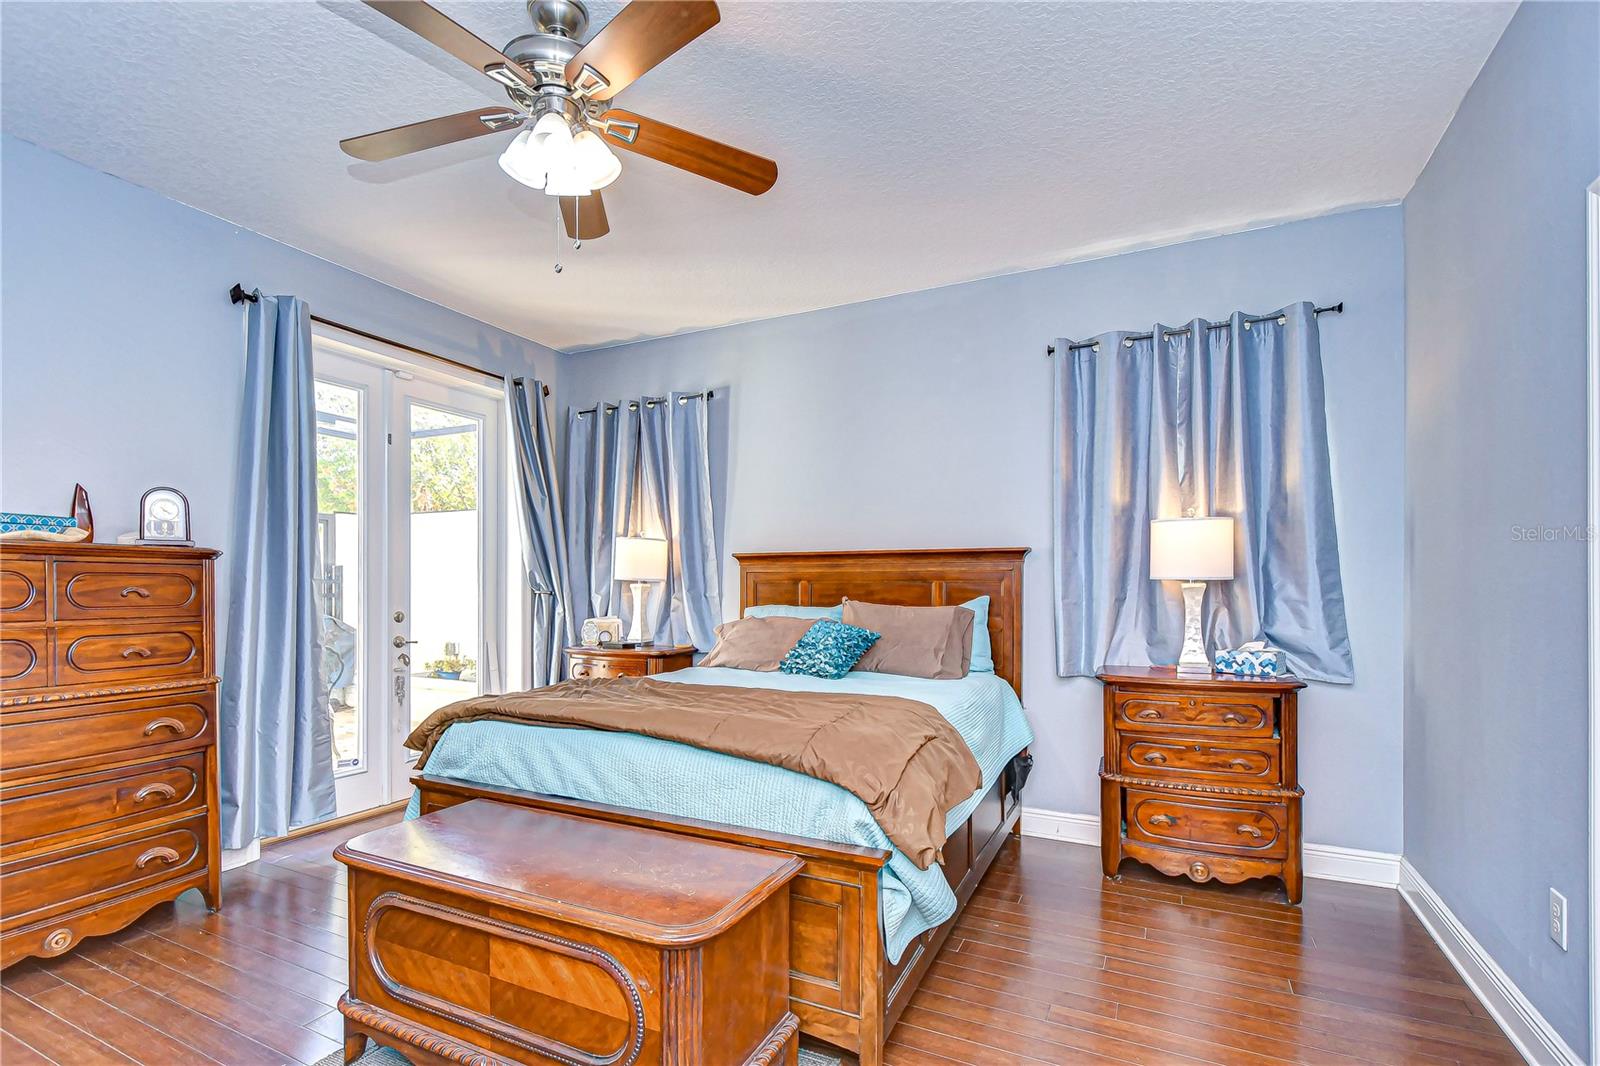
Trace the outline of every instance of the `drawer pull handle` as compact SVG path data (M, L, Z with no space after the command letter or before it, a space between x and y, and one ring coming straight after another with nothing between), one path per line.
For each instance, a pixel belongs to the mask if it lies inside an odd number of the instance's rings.
M153 653L147 648L139 646L131 646L124 649L121 653L121 657L126 660L136 656L143 658L149 658Z
M143 731L143 736L153 736L158 730L168 729L180 736L185 735L186 731L182 722L170 717L161 717L150 722Z
M142 802L152 796L159 795L165 800L173 800L176 795L176 789L169 784L162 782L149 784L138 790L134 798L136 802Z
M1161 718L1161 712L1154 708L1147 708L1138 712L1136 717L1143 720L1156 720Z
M1148 763L1159 764L1165 764L1167 760L1166 756L1160 752L1151 752L1143 757L1144 761Z
M150 598L151 594L148 589L138 586L128 586L121 590L120 595L123 599L132 596L136 596L147 599Z
M1247 835L1259 840L1262 836L1261 830L1257 826L1246 824L1239 824L1236 830L1240 835Z
M1245 721L1244 717L1238 713L1230 711L1223 714L1221 719L1225 722L1239 724Z
M1176 825L1178 820L1173 816L1165 814L1158 814L1151 817L1149 820L1152 825L1168 827Z
M1250 764L1244 758L1234 758L1229 761L1229 766L1244 770L1249 769Z
M165 864L174 864L180 861L179 852L169 847L160 846L149 849L136 860L136 868L143 869L151 862L159 861Z

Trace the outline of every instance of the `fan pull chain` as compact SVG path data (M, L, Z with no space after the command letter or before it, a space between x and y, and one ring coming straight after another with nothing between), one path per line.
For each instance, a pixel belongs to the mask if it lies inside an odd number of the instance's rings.
M561 236L563 223L561 214L559 197L550 197L555 209L554 220L554 235L555 239L554 270L557 275L564 269L560 261L561 253Z

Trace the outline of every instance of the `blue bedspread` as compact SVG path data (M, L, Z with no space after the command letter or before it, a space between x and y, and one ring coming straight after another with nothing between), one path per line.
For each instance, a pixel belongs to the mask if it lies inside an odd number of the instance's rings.
M910 940L954 914L956 900L937 865L921 871L891 843L862 801L839 786L779 767L644 736L493 721L454 724L442 735L429 758L427 774L853 845L887 849L893 852L881 879L880 908L888 958L897 962ZM952 830L969 816L1013 755L1033 741L1020 701L1008 684L992 673L971 674L959 680L931 680L857 671L835 681L775 673L697 667L656 676L660 680L680 683L899 696L929 704L945 716L968 744L983 773L983 788L948 813L947 827ZM417 817L420 802L413 795L406 817Z

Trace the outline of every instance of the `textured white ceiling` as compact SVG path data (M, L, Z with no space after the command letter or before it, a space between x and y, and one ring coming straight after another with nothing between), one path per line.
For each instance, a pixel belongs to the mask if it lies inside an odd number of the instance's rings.
M757 199L623 152L624 174L605 196L613 233L562 255L558 276L551 201L506 179L494 162L504 134L383 164L358 163L338 151L339 138L504 100L493 83L356 3L8 3L0 4L4 129L29 141L514 332L565 350L807 310L1050 264L1105 250L1397 199L1406 194L1516 5L1480 3L724 3L722 23L622 93L619 105L775 158L781 170L776 189ZM521 2L440 2L439 7L497 47L530 28ZM593 5L596 27L618 9L610 1Z

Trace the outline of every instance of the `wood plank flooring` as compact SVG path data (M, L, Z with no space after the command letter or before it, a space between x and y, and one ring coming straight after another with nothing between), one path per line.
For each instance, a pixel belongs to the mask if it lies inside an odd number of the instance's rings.
M1008 843L892 1035L887 1058L894 1064L1132 1063L1149 1064L1409 1063L1484 1066L1521 1061L1394 891L1308 880L1303 907L1289 907L1268 883L1196 886L1125 862L1120 883L1101 878L1096 849L1029 839ZM345 871L330 859L334 843L399 818L391 812L364 823L275 844L257 864L224 875L224 912L208 916L196 893L157 908L125 932L89 941L60 960L21 963L0 975L0 1059L8 1066L91 1063L309 1065L340 1047L341 1020L334 1006L345 984Z

